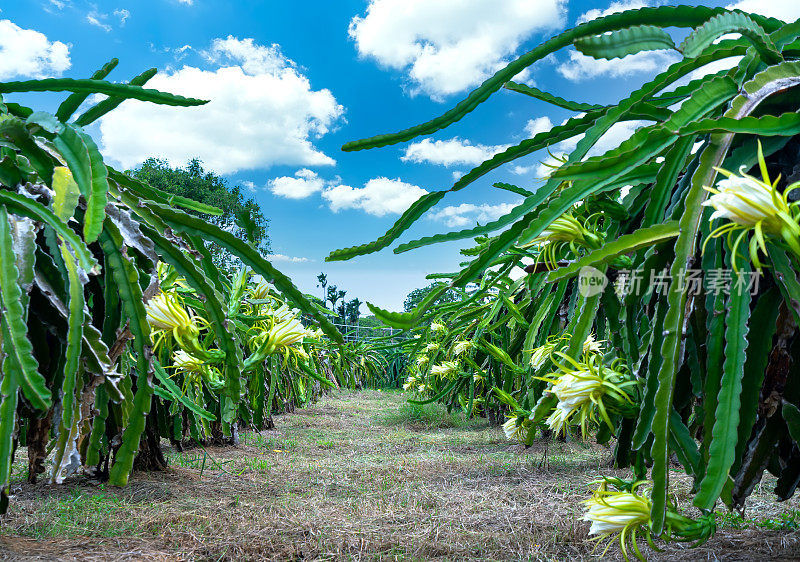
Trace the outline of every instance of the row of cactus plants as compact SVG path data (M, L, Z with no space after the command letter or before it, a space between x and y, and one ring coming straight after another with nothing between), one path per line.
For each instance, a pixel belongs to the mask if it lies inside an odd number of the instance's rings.
M127 99L176 106L198 106L207 102L144 88L156 70L150 70L122 84L105 80L117 64L115 58L87 79L48 79L0 83L0 95L45 91L68 93L54 113L37 111L0 97L0 336L2 356L0 387L0 512L7 510L13 458L18 447L27 447L29 480L46 471L49 482L59 483L79 470L108 480L113 485L126 485L134 465L153 468L161 465L160 440L235 441L238 427L268 428L273 412L289 409L317 397L322 389L339 385L354 387L381 375L387 365L367 352L353 371L354 351L339 347L343 340L323 310L315 305L249 243L203 219L222 210L156 189L108 165L85 128ZM232 277L219 270L212 258L212 246L234 255L241 267ZM248 232L247 217L241 217L243 231ZM91 104L97 93L106 97Z
M791 498L800 480L800 400L797 363L800 358L800 215L795 190L800 184L800 22L789 23L738 10L692 6L663 6L622 11L585 22L548 40L514 60L440 117L408 129L345 144L346 151L383 147L440 131L466 116L502 88L521 95L521 103L545 103L576 113L562 124L510 146L456 180L451 187L424 195L382 236L369 244L334 251L328 260L345 260L386 248L447 195L461 190L505 164L573 138L577 145L538 187L495 184L523 198L509 213L487 224L404 242L393 250L398 253L440 242L475 239L459 272L429 276L448 281L410 313L392 313L370 305L376 316L392 326L415 331L417 338L403 343L411 365L405 387L418 393L417 402L441 401L450 407L503 420L506 434L529 445L540 432L594 434L600 443L614 443L615 465L633 469L630 481L605 478L585 507L593 535L619 538L624 553L642 557L636 538L702 542L713 534L715 506L742 507L766 470L777 476L776 499ZM568 100L512 79L535 63L568 46L595 59L609 60L652 50L670 49L680 59L615 104ZM671 499L670 461L676 457L692 481L692 518ZM627 121L645 121L626 142L597 156L587 155L612 125ZM444 290L463 291L460 303L431 306ZM704 74L706 65L739 56L732 68ZM675 41L675 30L686 29L682 42Z

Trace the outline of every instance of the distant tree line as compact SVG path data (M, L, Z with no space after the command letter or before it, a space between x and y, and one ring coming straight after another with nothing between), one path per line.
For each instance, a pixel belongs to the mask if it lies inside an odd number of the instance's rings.
M269 219L265 217L259 205L251 198L246 197L239 186L232 186L212 171L205 171L199 159L193 159L184 167L172 167L165 159L149 158L138 168L129 172L133 176L163 191L188 198L217 207L223 211L222 215L217 216L200 213L193 213L199 216L242 239L248 240L264 255L270 254L270 243L268 233ZM208 247L217 266L228 271L238 266L238 259L222 248L212 244Z
M323 297L321 300L326 309L330 303L330 309L338 315L341 322L347 325L359 325L360 313L360 306L365 302L356 297L346 301L347 290L339 289L337 285L330 284L326 273L320 273L317 277L318 282L317 286L321 288Z

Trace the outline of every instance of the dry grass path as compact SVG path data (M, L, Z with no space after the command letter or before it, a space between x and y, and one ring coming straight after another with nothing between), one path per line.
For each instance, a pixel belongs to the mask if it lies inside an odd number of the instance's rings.
M589 525L579 521L581 500L588 496L592 478L609 473L610 452L601 446L583 443L563 444L537 445L527 450L506 441L500 430L480 421L467 421L436 406L411 408L398 393L367 391L355 393L341 392L298 412L276 418L276 430L245 434L240 447L195 449L181 453L169 451L171 470L163 473L136 473L127 489L115 489L80 479L63 486L15 484L11 513L0 521L0 559L51 560L429 560L598 560L585 536ZM800 560L800 516L797 499L779 505L757 497L746 518L729 517L713 541L693 552L675 546L652 558L659 560Z

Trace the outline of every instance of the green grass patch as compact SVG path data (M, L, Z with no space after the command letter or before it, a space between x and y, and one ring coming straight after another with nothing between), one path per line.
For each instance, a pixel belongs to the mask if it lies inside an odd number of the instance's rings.
M49 498L42 503L40 512L48 516L32 518L32 523L22 534L36 538L66 538L83 536L102 537L137 536L147 532L138 517L132 517L132 511L142 508L146 510L153 509L152 504L134 503L124 497L108 491L102 484L93 492L82 489L74 489L66 496Z
M421 429L462 428L479 423L475 420L468 420L462 412L456 411L448 412L446 408L439 404L429 404L421 405L405 402L400 405L397 410L383 413L378 416L378 422L384 425L404 425L414 429Z

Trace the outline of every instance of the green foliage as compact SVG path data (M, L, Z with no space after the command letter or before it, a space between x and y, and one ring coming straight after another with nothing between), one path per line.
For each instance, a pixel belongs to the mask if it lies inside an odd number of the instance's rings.
M184 168L170 166L167 161L149 157L141 166L131 172L132 176L163 192L191 199L222 210L222 214L215 216L200 212L194 213L220 228L252 243L257 250L265 255L271 253L268 234L269 219L265 217L261 209L254 200L245 196L239 186L229 186L226 181L213 172L204 170L202 164L198 159L194 159ZM237 262L233 254L211 243L210 250L218 267L230 270ZM252 228L246 229L244 224L251 224Z
M318 308L261 255L268 249L267 221L253 202L193 161L187 169L172 169L160 161L150 160L131 177L108 166L89 135L81 127L130 98L182 107L206 102L141 88L155 71L146 71L126 85L103 81L117 63L113 60L86 80L56 79L0 84L0 92L72 91L54 115L0 101L0 323L3 359L0 383L0 511L7 509L11 465L18 446L29 447L29 480L47 470L50 482L59 484L79 470L116 485L126 485L133 467L160 467L160 441L235 442L238 426L269 427L271 414L310 402L325 389L339 385L359 386L382 376L385 365L368 347L351 349L348 359L336 362L339 353L323 334L340 343L343 338ZM94 93L110 95L69 123L72 113ZM44 466L44 454L53 450L52 466ZM249 283L252 271L261 276L259 283ZM305 326L291 309L303 311ZM231 268L236 261L253 269Z
M409 357L405 388L417 393L411 403L419 406L438 402L450 409L503 421L506 434L530 446L540 429L559 433L592 430L601 444L615 438L615 463L633 468L633 480L607 479L589 503L601 507L611 496L639 511L628 513L621 506L618 532L625 557L628 536L638 557L635 535L702 542L715 531L713 508L719 502L740 507L767 469L778 477L775 495L782 500L792 496L799 481L800 394L794 361L800 360L800 206L793 191L800 187L796 167L800 152L797 89L800 85L797 43L800 25L719 8L666 6L619 12L592 20L553 37L507 65L444 115L406 130L347 143L345 151L380 147L431 134L466 116L502 86L557 107L585 113L499 153L458 179L451 188L419 198L386 233L373 242L332 252L329 259L342 260L388 247L449 192L464 189L493 169L573 137L577 146L540 186L495 186L524 196L519 206L490 224L401 243L396 253L444 241L474 238L477 245L461 252L470 259L459 271L437 276L451 280L410 299L403 314L370 307L378 319L415 335L396 346ZM542 90L508 81L541 58L569 46L593 57L610 59L652 49L675 49L674 27L691 29L677 50L684 57L614 105L566 100ZM704 514L696 521L683 516L671 497L670 460L674 456L694 481L694 503ZM617 147L595 156L586 155L615 123L636 119L650 121ZM690 80L697 69L733 55L744 57L733 69ZM456 303L441 302L440 296L472 282L478 287ZM607 284L588 285L587 272L606 277ZM726 272L732 281L727 290L712 280ZM753 271L759 284L741 284L744 274Z
M427 297L435 290L446 285L441 282L435 282L423 288L415 289L408 294L404 300L404 312L410 312L415 308ZM439 304L452 303L461 300L461 296L453 290L448 290L441 293L432 304Z

